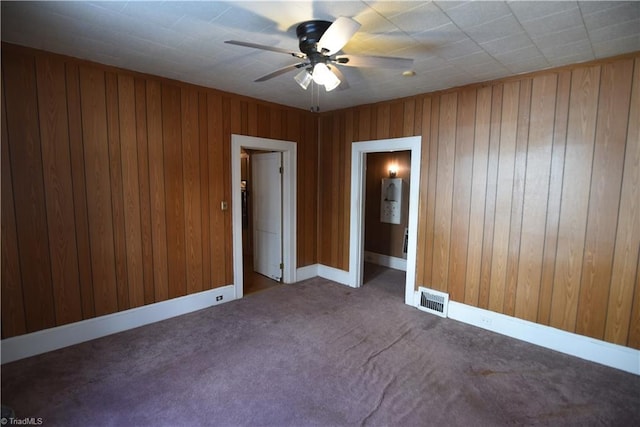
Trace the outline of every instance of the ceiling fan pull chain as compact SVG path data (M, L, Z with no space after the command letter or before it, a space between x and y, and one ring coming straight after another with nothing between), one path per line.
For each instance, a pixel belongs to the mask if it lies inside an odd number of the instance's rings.
M311 82L311 104L310 111L313 112L319 112L319 85L315 84L315 82ZM317 95L314 97L314 93ZM315 108L314 106L315 103Z

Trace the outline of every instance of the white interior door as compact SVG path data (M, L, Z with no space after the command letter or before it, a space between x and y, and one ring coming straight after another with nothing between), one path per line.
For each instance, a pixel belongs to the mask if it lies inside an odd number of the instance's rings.
M278 281L282 278L282 176L281 172L282 162L282 152L251 154L252 175L251 179L253 210L254 239L253 252L254 271Z

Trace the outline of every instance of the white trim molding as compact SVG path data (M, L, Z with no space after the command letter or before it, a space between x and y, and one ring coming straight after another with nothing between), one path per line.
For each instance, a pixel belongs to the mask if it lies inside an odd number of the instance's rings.
M313 278L318 276L319 265L317 264L307 266L301 267L298 268L296 273L297 277L297 282Z
M5 339L0 342L1 360L2 364L33 356L138 327L231 301L235 299L234 288L233 284L164 301L73 323Z
M349 272L328 266L322 265L318 265L318 276L338 283L352 287L356 287L351 280Z
M398 270L407 271L407 260L402 258L395 257L377 253L368 251L365 251L364 256L365 261L375 264Z
M553 350L631 373L640 376L640 351L547 326L486 310L450 300L448 311L448 317L452 319Z

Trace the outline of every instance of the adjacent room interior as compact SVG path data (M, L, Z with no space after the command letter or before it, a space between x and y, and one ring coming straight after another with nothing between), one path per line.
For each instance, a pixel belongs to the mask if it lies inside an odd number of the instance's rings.
M101 2L2 2L1 302L2 418L50 425L443 425L571 424L638 425L640 415L640 2L630 1L303 1Z

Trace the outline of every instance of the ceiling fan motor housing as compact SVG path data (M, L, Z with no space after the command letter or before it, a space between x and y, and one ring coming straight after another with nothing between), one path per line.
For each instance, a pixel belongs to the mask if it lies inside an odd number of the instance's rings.
M308 56L312 56L318 52L316 46L322 36L332 23L328 21L320 20L312 20L310 21L306 21L299 24L296 29L296 33L299 40L299 49Z

